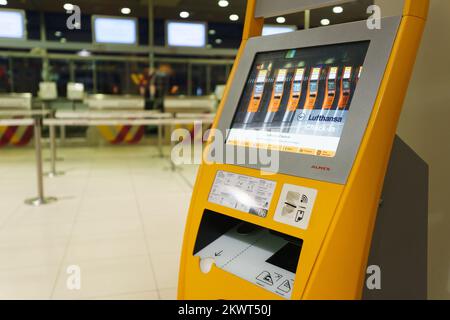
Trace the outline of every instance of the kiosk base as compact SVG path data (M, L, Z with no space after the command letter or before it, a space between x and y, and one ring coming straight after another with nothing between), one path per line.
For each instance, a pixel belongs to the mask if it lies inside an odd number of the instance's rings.
M368 266L379 266L381 289L369 290L366 283L362 299L369 300L423 300L427 298L427 248L428 226L428 165L404 142L397 136L395 140L382 193L382 197L374 231Z

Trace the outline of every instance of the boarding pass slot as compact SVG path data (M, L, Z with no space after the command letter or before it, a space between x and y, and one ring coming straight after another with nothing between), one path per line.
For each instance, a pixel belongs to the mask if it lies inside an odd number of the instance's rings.
M281 233L209 210L205 210L198 234L193 254L201 260L200 267L204 273L208 273L212 265L224 271L232 274L251 283L286 299L291 298L297 268L303 243L300 239Z

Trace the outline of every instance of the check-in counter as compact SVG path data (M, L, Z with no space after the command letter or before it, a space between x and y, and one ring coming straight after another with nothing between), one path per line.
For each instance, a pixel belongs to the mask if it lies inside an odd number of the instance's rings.
M31 110L32 108L32 103L33 97L31 93L9 93L7 94L0 94L0 109L5 110Z
M217 99L215 95L208 96L166 96L164 99L164 111L167 113L211 113L215 111L218 103Z
M88 108L88 113L78 113L78 116L86 118L100 117L104 119L117 119L120 115L124 115L128 118L142 118L145 107L145 101L144 97L137 95L121 95L99 94L92 94L85 97L84 102ZM133 126L119 125L119 127L104 125L98 126L90 126L86 133L89 143L95 145L99 143L104 143L105 140L112 144L127 143L136 143L140 141L144 135L144 126Z
M100 110L141 110L145 109L145 98L137 95L115 95L97 94L93 94L87 96L84 101L89 109Z

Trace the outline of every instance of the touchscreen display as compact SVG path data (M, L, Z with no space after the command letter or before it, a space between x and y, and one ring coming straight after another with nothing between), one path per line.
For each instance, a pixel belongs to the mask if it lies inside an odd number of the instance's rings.
M257 53L237 108L227 139L227 144L297 153L325 157L335 157L343 130L351 108L351 103L368 49L370 41L364 41L315 47ZM274 111L269 108L273 92L281 92L280 105L274 117L268 123L266 113ZM324 108L328 83L328 90L335 90L336 98L330 108ZM255 105L254 99L256 93L261 96L259 105ZM298 73L299 68L304 70L302 74ZM330 67L334 71L329 74ZM296 105L291 105L294 100ZM300 91L302 96L298 97Z

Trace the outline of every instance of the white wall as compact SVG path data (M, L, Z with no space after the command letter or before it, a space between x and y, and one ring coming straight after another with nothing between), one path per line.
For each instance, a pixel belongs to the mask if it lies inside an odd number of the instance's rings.
M450 299L450 0L431 0L430 11L426 28L405 103L398 130L398 134L429 164L430 170L429 239L428 277L429 281L429 299ZM375 2L387 7L392 3L400 0L381 0Z

